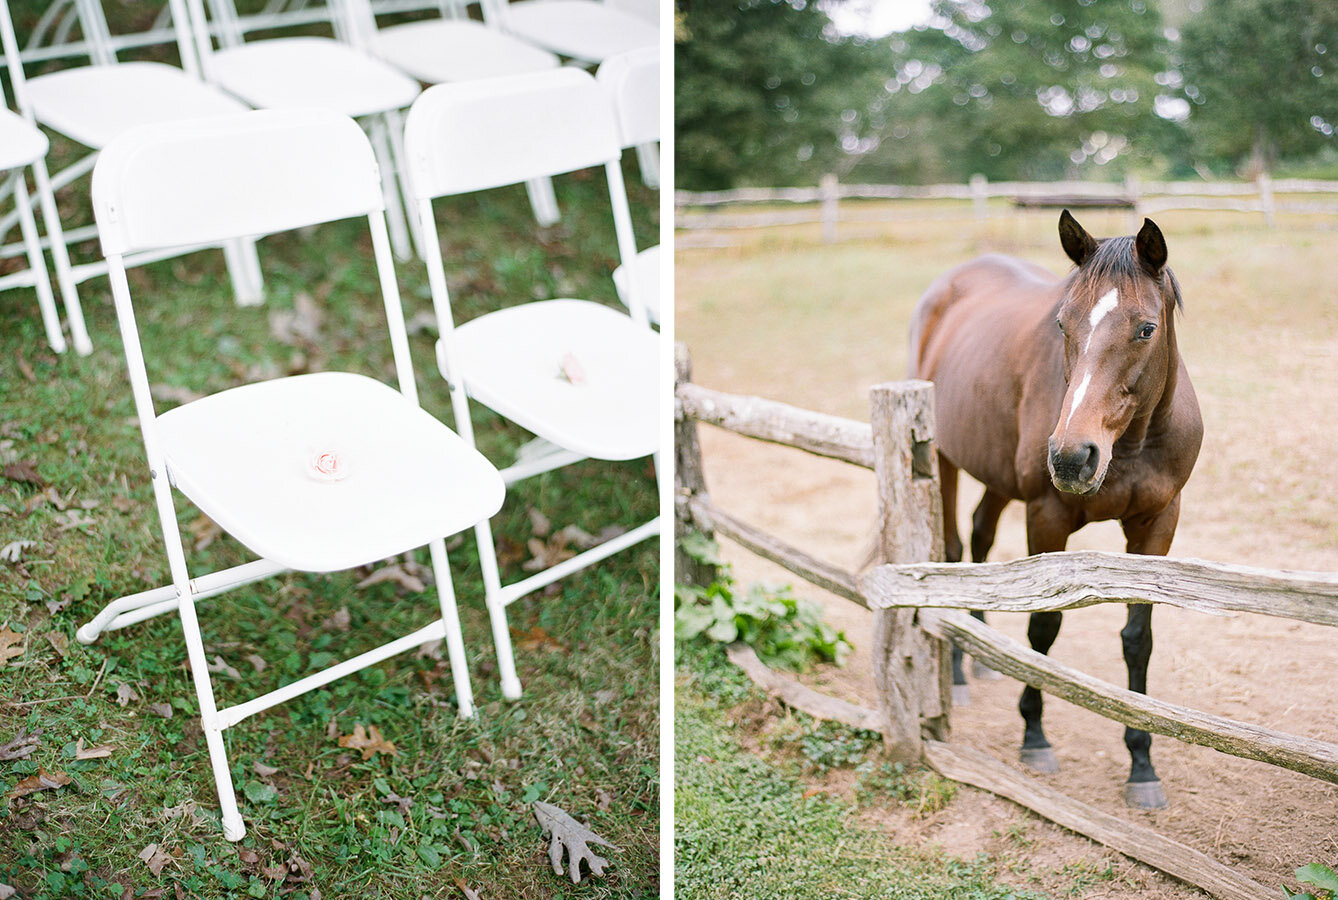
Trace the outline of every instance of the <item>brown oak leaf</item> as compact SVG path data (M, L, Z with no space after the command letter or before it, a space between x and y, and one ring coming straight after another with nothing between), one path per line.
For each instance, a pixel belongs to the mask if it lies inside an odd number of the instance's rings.
M19 781L7 796L11 800L45 790L55 790L69 783L70 777L60 772L50 773L43 769L39 768L39 772Z
M368 726L365 730L363 724L355 724L354 733L339 737L337 744L343 748L360 750L364 761L368 760L378 752L385 752L393 756L398 756L398 752L393 743L385 739L376 726Z

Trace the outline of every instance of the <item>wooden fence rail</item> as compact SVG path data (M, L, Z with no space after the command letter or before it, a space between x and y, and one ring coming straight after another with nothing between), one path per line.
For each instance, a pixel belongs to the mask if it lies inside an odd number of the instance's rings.
M882 223L913 220L973 217L980 221L991 217L990 198L1009 198L1019 207L1055 205L1065 203L1126 208L1135 222L1138 216L1169 210L1204 210L1260 213L1271 227L1277 213L1314 214L1338 214L1338 180L1274 179L1263 173L1253 182L1160 181L1144 182L1131 178L1121 183L1072 181L1040 182L989 182L979 174L965 184L901 185L837 184L833 175L824 176L822 184L812 187L770 188L741 188L724 191L675 193L676 227L681 230L718 230L821 224L825 241L835 241L839 222ZM860 210L838 203L853 200L971 200L973 205L957 210L915 211ZM731 206L792 204L800 209L729 212ZM1292 195L1330 195L1328 200L1293 200Z
M1338 574L1282 571L1203 561L1087 551L1048 554L1002 563L942 564L942 518L932 411L932 386L920 381L881 385L871 390L871 425L756 398L717 392L691 384L686 348L676 347L677 528L680 541L690 530L726 537L818 586L870 609L874 614L873 670L879 709L871 710L841 702L769 670L743 647L729 654L763 689L812 714L882 731L891 757L924 762L949 777L998 793L1060 824L1228 900L1263 897L1270 889L1144 826L1107 815L974 750L949 744L951 697L947 647L951 641L998 671L1121 723L1338 783L1338 746L1194 710L1111 685L1040 654L959 610L1024 611L1071 609L1106 602L1154 602L1212 614L1247 612L1338 626ZM860 576L819 559L718 508L709 498L695 429L698 422L874 470L879 488L878 546L884 562ZM679 570L680 577L714 578L699 567Z

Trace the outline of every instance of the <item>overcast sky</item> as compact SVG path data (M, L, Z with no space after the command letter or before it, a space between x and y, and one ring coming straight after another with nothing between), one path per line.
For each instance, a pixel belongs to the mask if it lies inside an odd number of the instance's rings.
M929 19L929 0L847 0L828 9L829 14L836 27L846 33L855 34L860 33L875 37L882 37L894 31L902 31Z

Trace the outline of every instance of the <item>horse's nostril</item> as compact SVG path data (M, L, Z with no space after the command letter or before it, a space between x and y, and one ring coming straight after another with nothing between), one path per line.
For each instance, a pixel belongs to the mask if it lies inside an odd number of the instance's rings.
M1088 442L1083 444L1079 451L1078 456L1082 461L1078 467L1079 471L1079 479L1084 482L1091 481L1097 471L1099 463L1099 449L1094 443Z

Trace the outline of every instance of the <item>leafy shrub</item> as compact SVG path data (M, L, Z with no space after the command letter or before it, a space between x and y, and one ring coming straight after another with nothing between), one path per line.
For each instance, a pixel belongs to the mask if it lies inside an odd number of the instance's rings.
M730 567L718 558L718 545L698 535L693 540L685 539L680 546L693 556L717 567L720 576L711 586L676 585L676 592L675 639L686 641L700 638L726 644L740 641L749 645L770 665L801 671L816 661L831 661L841 665L853 647L843 633L822 622L820 606L795 596L789 586L773 588L757 584L741 592L732 577Z
M1294 892L1285 886L1281 887L1285 896L1294 900L1335 900L1338 896L1338 873L1329 867L1318 863L1311 863L1297 869L1294 874L1298 881L1315 886L1316 890L1308 892Z

